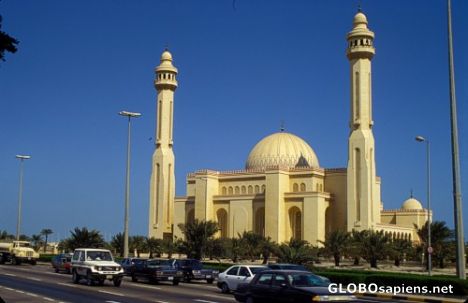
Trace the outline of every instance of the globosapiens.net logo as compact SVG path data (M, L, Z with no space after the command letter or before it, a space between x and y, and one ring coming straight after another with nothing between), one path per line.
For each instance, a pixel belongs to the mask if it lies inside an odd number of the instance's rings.
M432 294L432 295L443 294L454 294L453 285L443 286L414 286L402 284L398 286L386 286L378 285L375 283L366 284L364 283L351 283L346 285L339 283L331 283L328 287L329 292L335 294L350 294L348 293L356 294L360 293L377 294L390 294L394 295L403 294L427 295Z

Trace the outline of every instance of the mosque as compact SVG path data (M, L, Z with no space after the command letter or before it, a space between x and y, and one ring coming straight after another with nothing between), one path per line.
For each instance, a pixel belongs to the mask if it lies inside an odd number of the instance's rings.
M347 55L350 65L351 96L350 131L348 142L348 162L345 168L322 168L315 152L307 142L295 135L283 131L271 134L260 140L249 153L244 169L233 171L200 170L189 174L186 181L186 196L175 197L175 184L173 142L173 111L174 93L178 85L176 78L178 71L172 62L172 55L166 49L162 54L160 64L155 70L156 74L155 85L157 92L156 146L152 161L152 173L150 182L149 237L163 238L184 237L178 225L196 220L211 220L217 222L219 227L218 237L237 237L240 232L251 231L269 237L277 243L286 242L293 238L306 240L314 245L320 245L327 233L338 229L350 231L371 229L383 231L395 239L406 239L419 242L416 226L421 227L432 214L422 207L420 202L412 197L405 201L400 209L384 210L381 200L381 179L376 175L375 146L372 128L374 123L372 115L371 62L375 53L373 32L369 30L367 18L361 11L354 16L352 29L347 35Z

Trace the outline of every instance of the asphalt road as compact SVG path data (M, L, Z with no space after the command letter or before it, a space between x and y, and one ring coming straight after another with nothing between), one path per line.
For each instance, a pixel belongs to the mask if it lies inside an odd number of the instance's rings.
M170 284L151 284L139 282L131 282L129 278L125 278L120 288L115 287L107 280L104 286L86 286L84 281L77 285L72 283L70 275L54 272L50 266L42 265L31 266L27 265L18 266L6 264L0 266L0 297L7 303L16 302L14 303L31 302L38 303L45 302L49 303L54 302L99 303L145 303L149 302L158 303L177 303L181 302L200 303L236 303L232 294L222 294L215 284L210 285L205 283L180 283L177 287ZM362 302L396 302L371 298L362 300Z

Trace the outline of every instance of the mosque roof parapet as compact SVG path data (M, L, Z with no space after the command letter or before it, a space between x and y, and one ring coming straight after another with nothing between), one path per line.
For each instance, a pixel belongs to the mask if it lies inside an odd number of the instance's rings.
M244 174L247 175L263 174L267 171L277 170L289 172L313 172L324 173L324 168L302 167L298 167L290 168L286 166L277 165L275 166L269 166L264 169L242 169L238 170L218 171L206 169L202 170L198 170L194 172L187 174L187 178L192 178L201 175L227 176L238 175Z
M394 224L376 223L376 229L379 230L379 227L383 229L391 229L397 231L412 231L415 229L411 227L406 227Z
M405 209L400 208L396 209L385 209L381 210L381 213L393 213L397 212L402 213L427 213L427 209Z

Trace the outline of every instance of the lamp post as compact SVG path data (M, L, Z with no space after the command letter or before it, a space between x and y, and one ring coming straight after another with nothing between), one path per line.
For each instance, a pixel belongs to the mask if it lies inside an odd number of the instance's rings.
M128 117L128 131L127 154L126 178L125 200L125 204L124 227L124 258L128 258L129 242L129 235L128 230L129 216L130 194L130 160L131 148L130 150L131 142L131 118L137 118L141 116L141 113L124 111L122 111L118 114L122 116Z
M20 160L20 173L19 188L18 209L17 223L16 234L16 240L19 240L20 233L21 219L22 201L23 181L23 161L31 158L31 156L25 155L16 155L16 158Z
M426 142L426 156L427 186L427 197L428 219L428 240L427 244L428 262L428 274L431 275L432 273L432 258L431 235L431 225L432 221L431 214L431 205L430 201L431 191L431 184L430 155L430 141L425 138L421 136L416 136L415 139L419 142Z

